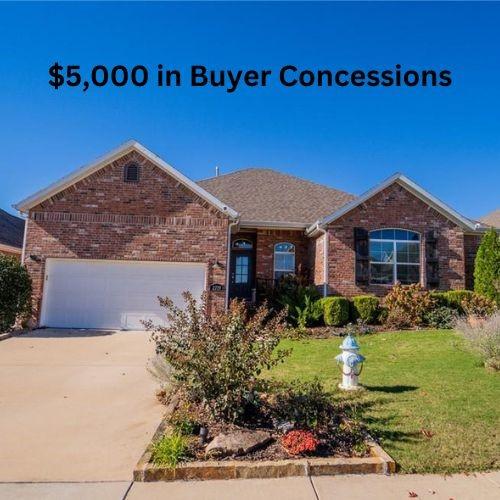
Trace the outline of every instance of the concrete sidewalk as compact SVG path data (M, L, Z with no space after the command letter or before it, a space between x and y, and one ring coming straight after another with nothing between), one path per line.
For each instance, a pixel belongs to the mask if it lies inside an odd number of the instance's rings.
M326 476L310 478L298 477L294 478L218 481L138 483L123 482L57 483L0 483L0 499L5 500L57 499L66 500L154 500L158 499L181 500L324 500L396 500L412 498L427 498L437 500L492 500L500 498L500 472L464 475L460 474L450 476L432 475L400 475L388 476L376 475Z

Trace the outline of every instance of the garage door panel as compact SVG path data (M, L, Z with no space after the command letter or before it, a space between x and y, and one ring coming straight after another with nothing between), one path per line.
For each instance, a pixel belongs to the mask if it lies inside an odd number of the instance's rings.
M201 264L150 262L47 259L46 278L41 321L44 326L77 328L144 329L141 321L151 319L155 322L164 322L164 312L159 306L157 296L168 296L178 305L182 305L182 291L189 290L196 298L200 297L204 289L205 277L205 266Z

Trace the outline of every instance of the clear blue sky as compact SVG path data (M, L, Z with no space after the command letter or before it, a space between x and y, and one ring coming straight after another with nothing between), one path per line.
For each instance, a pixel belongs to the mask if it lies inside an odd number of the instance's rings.
M397 171L402 171L465 215L476 218L500 206L500 4L490 3L349 3L337 4L265 3L243 4L207 3L1 4L0 11L1 68L0 73L0 207L13 211L9 206L130 138L137 139L194 180L212 176L217 164L223 173L249 166L267 166L358 194ZM48 68L55 60L63 64L80 64L84 69L97 64L143 64L153 68L159 63L184 70L193 64L203 64L212 68L274 69L290 63L302 68L358 69L389 68L400 62L404 67L450 69L455 83L449 88L284 88L276 84L265 88L242 89L232 94L213 88L158 88L153 86L80 90L63 88L56 91L48 85Z

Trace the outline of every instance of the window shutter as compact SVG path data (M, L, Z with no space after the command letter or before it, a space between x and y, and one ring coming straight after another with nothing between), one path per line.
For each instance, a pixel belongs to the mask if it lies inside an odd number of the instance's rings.
M426 281L429 288L438 288L439 284L439 264L437 244L438 240L437 231L433 230L426 233L425 249L426 263Z
M354 243L356 259L355 278L356 284L368 284L369 280L369 248L368 231L362 228L354 228Z

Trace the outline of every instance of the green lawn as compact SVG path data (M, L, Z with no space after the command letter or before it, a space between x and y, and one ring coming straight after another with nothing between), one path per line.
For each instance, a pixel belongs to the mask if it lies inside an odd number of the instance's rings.
M463 342L453 331L435 331L380 333L360 337L361 352L367 358L360 380L367 390L356 394L340 393L336 386L340 379L340 373L334 359L341 341L337 339L286 340L283 344L294 349L291 356L271 372L271 377L282 380L297 378L305 380L318 376L329 389L335 389L339 395L359 402L363 418L375 435L379 436L383 446L397 462L402 472L445 472L489 470L499 467L500 449L500 375L485 370L479 361L465 349ZM432 432L432 437L426 437L421 429Z

